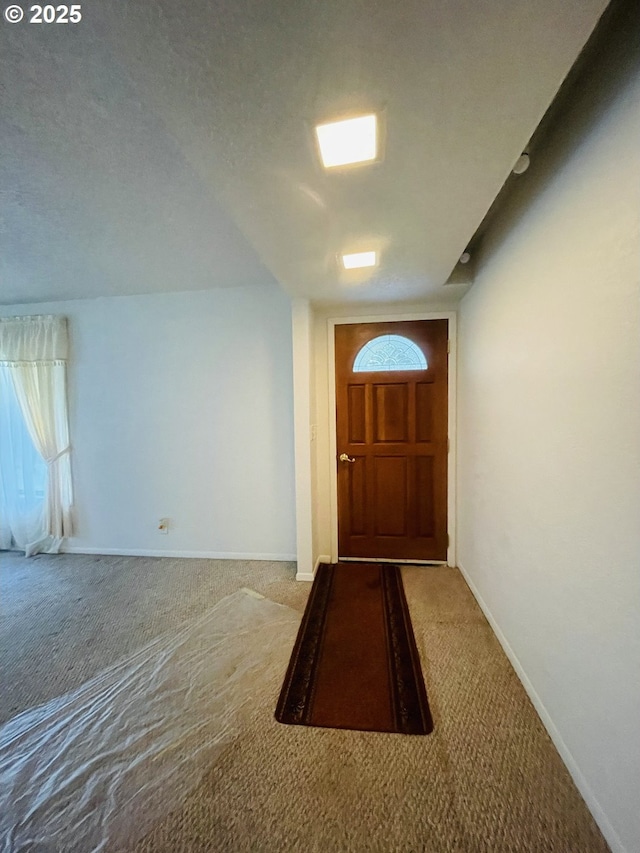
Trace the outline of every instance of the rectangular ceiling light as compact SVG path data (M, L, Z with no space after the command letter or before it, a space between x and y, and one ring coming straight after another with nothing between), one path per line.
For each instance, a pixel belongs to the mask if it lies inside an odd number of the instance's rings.
M377 261L377 255L376 251L369 251L351 254L343 254L342 259L343 265L345 269L352 269L368 267L372 267L376 265Z
M325 168L329 168L371 161L377 158L378 150L377 127L377 118L375 114L370 114L340 121L319 125L315 128L322 161Z

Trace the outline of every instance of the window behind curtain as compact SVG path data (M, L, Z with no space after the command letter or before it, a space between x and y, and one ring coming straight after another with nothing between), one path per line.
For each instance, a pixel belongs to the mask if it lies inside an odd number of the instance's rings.
M10 376L10 368L0 366L0 548L22 547L23 543L16 540L32 541L32 530L37 530L42 518L46 487L47 467L35 448L26 428ZM10 533L14 529L14 538Z

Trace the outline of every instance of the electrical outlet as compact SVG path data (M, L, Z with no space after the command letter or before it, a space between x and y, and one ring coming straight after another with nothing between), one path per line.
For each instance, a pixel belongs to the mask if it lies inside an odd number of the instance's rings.
M159 518L158 529L158 533L166 535L169 531L169 518Z

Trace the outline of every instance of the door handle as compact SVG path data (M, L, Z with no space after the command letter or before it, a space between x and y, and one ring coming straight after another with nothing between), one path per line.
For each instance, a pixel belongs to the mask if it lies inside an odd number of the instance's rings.
M339 457L339 461L344 462L353 463L357 460L355 458L349 457L349 455L345 453L342 453Z

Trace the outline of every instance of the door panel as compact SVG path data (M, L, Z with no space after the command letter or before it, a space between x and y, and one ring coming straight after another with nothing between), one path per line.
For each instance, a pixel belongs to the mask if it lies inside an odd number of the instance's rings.
M367 388L363 385L350 385L348 389L348 408L349 444L362 444L366 442L365 396Z
M336 327L336 406L338 455L347 454L347 460L338 463L338 509L339 553L341 557L430 560L445 560L447 553L447 420L448 320L428 320L387 323L345 324ZM400 335L418 346L426 358L427 367L418 369L384 369L384 356L376 367L367 372L353 372L354 361L363 346L382 335Z
M433 435L433 400L432 383L418 382L416 388L416 442L431 442Z
M417 518L417 537L433 537L435 532L434 491L434 456L423 456L416 459L416 472Z
M373 389L373 443L396 442L407 442L409 438L408 417L408 390L405 384L374 384Z
M386 536L405 537L407 533L407 492L408 488L407 473L407 458L402 456L374 456L372 460L374 469L374 533L375 537Z
M348 485L348 493L347 522L350 526L352 537L364 537L367 531L366 527L367 487L365 461L365 457L355 457L354 462L350 466L350 475Z

